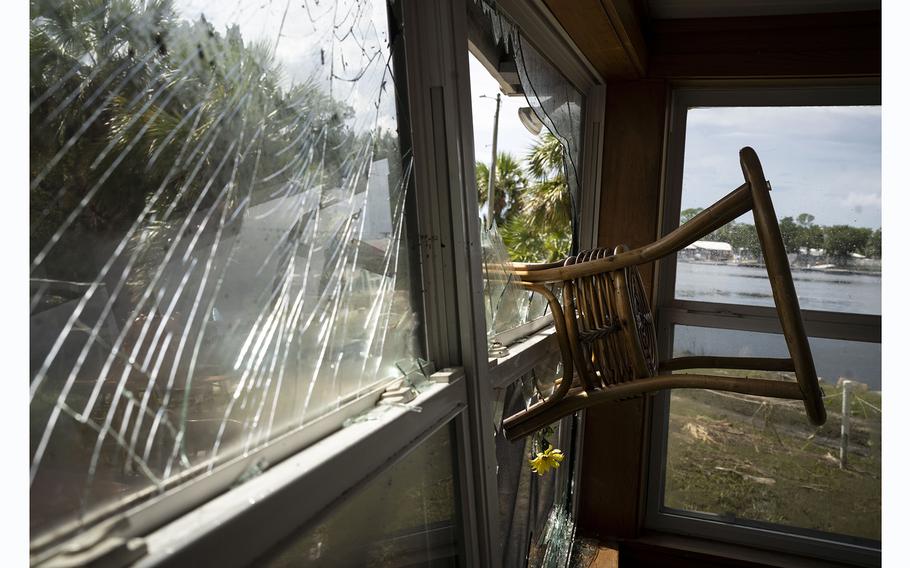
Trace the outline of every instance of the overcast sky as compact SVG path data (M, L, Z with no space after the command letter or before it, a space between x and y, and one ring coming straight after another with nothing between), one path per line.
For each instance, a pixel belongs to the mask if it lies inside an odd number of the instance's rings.
M772 187L772 197L778 217L798 215L803 212L814 214L819 225L845 224L875 228L881 227L881 107L765 107L761 108L709 108L691 109L688 114L682 208L707 206L743 182L738 156L739 148L748 145L756 150Z
M772 197L778 217L796 216L804 212L814 215L816 223L822 225L845 224L874 228L881 228L881 107L766 107L762 108L691 108L688 117L682 208L707 207L743 182L738 156L739 148L748 145L756 149L772 188ZM498 84L471 54L470 63L476 161L490 162L495 101L479 95L495 96L499 91ZM498 148L522 158L536 139L518 120L518 108L526 105L524 97L502 97ZM753 222L749 213L739 221Z
M498 83L472 54L469 55L472 103L472 112L474 128L475 160L489 164L492 156L492 142L494 118L496 105L495 96L500 92ZM524 127L518 117L518 109L528 105L524 96L507 97L503 95L501 99L497 148L498 153L507 152L522 161L538 138ZM481 98L482 94L493 98Z
M742 182L737 150L748 144L756 149L773 188L772 197L779 217L807 212L815 215L818 225L847 224L876 228L881 227L881 107L769 107L691 109L688 118L682 209L708 206ZM339 19L343 29L352 18L336 16L327 6L312 14L299 4L286 5L221 3L208 0L179 0L177 4L184 17L195 18L202 12L221 31L230 24L239 23L246 40L265 39L275 43L288 83L326 79L331 58L348 68L335 71L346 76L367 67L367 73L357 82L333 81L334 96L358 109L358 126L365 129L376 124L375 100L382 101L377 124L394 129L394 99L381 89L385 68L384 56L368 62L360 51L365 38L368 53L381 48L386 38L383 9L375 8L371 21L380 25L360 31L358 41L333 42L331 27L324 24ZM471 54L470 62L475 158L488 164L490 160L495 107L495 101L480 95L495 97L499 90L498 84ZM537 138L520 123L517 110L527 104L524 97L502 97L499 127L499 150L523 159ZM317 46L335 46L323 56ZM278 28L282 30L280 41L276 41Z
M212 0L175 0L175 8L181 18L194 22L202 15L222 35L230 26L237 25L246 44L263 41L271 47L281 70L280 81L284 89L301 83L317 85L331 93L334 99L350 106L357 113L351 125L357 131L371 130L377 126L394 132L397 124L394 92L385 86L392 83L387 66L389 56L386 8L383 2L354 3L315 2L251 2Z

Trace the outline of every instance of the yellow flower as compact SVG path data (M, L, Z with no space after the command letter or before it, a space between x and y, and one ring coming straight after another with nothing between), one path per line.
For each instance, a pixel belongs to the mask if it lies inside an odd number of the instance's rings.
M558 468L560 463L565 457L560 450L550 446L543 452L538 452L535 458L529 460L532 471L542 476L551 469Z

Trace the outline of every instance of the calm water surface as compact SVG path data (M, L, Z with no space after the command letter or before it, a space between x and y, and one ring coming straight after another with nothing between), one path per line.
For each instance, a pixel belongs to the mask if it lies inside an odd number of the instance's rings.
M771 290L764 267L679 262L677 268L676 298L680 299L765 306L773 306ZM799 270L793 270L793 277L802 309L881 315L881 274L854 274ZM786 345L781 335L738 331L716 330L686 326L677 326L674 335L674 354L703 354L740 356L787 357ZM874 390L881 390L881 346L877 344L813 338L810 343L819 376L829 383L835 383L840 376L865 382Z
M764 267L684 262L679 262L677 266L676 298L681 299L765 306L773 306L770 284ZM868 314L881 314L881 274L836 273L794 269L792 275L802 309Z

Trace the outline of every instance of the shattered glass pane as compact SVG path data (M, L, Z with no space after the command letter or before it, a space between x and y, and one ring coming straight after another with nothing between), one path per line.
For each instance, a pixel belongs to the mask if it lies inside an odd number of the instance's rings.
M577 420L574 414L553 424L550 428L513 442L506 439L502 429L503 421L517 412L527 408L541 397L551 392L556 380L563 374L559 355L543 359L534 369L505 388L496 390L494 408L500 523L500 537L503 544L503 566L566 566L575 532L575 524L572 506L575 488L573 484ZM560 449L566 457L558 468L539 475L531 470L529 461L541 448L541 439Z
M557 69L526 41L518 27L493 5L483 0L468 4L471 80L475 143L476 179L480 208L485 275L485 303L489 344L495 347L497 335L537 319L548 310L543 297L519 286L515 274L507 267L510 262L551 262L563 259L571 254L576 237L577 217L574 204L578 193L578 170L584 98Z
M482 230L481 240L484 266L484 295L486 322L488 335L491 339L498 334L543 316L547 310L547 302L543 296L520 287L516 284L518 278L509 267L510 259L495 224L488 230Z
M30 17L30 370L30 481L32 534L88 524L107 513L205 472L226 459L253 450L385 380L403 376L397 362L423 356L417 332L419 313L412 294L404 211L411 166L409 151L398 136L392 53L400 37L380 0L274 2L33 0Z
M571 217L573 221L578 217L576 210L580 185L580 159L584 101L584 95L569 82L558 69L523 36L519 27L492 3L488 0L474 0L487 18L493 38L513 60L520 82L521 91L537 119L558 141L562 148L565 159L562 164L571 202ZM573 229L573 251L576 247L576 236Z

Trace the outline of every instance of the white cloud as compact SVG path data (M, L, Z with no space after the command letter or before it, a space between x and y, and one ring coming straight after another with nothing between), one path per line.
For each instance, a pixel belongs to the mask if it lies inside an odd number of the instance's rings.
M881 197L880 193L862 193L850 192L843 201L845 205L852 208L859 207L874 207L881 208Z
M494 97L500 92L498 83L471 53L469 59L475 160L489 163L492 152L493 120L495 112L495 101L481 96ZM522 160L532 145L537 141L537 137L529 132L520 122L518 116L518 109L529 105L523 96L508 97L503 95L501 101L497 147L497 153L507 152Z
M691 110L688 117L684 179L683 208L707 206L743 181L738 161L738 148L748 145L755 148L773 188L772 197L777 214L782 217L808 212L816 216L816 222L824 225L847 224L878 228L881 224L881 107L766 107L762 108L704 108Z

